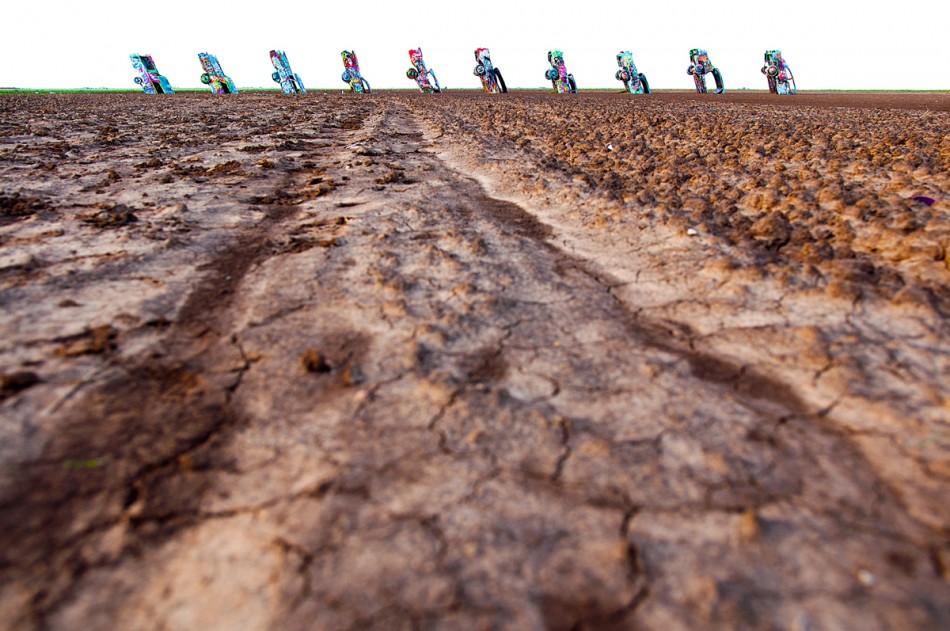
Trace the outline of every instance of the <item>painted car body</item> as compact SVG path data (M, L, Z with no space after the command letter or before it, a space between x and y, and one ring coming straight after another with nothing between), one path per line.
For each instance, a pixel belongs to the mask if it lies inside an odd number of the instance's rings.
M306 90L300 77L295 73L292 70L287 57L283 51L277 50L271 50L269 54L273 66L276 72L272 73L272 78L275 82L279 83L284 94L305 94Z
M545 74L545 78L551 81L552 85L557 93L577 93L577 88L573 75L567 72L562 51L554 49L548 52L548 60L550 67Z
M131 54L130 59L137 74L133 81L141 87L146 94L175 94L166 77L159 73L152 57L148 55Z
M725 92L723 80L719 69L710 61L708 53L705 49L694 48L690 50L690 57L691 63L686 72L693 77L697 92L702 93L707 93L706 75L710 73L713 77L716 85L715 94L721 94Z
M352 93L371 93L372 91L369 82L362 76L358 60L355 52L345 50L340 53L345 67L341 79L349 85Z
M650 94L651 92L646 76L639 72L634 62L632 52L628 51L620 51L616 57L619 68L615 75L616 79L622 81L626 91L631 94Z
M797 89L793 73L788 65L783 58L781 50L767 50L764 56L765 60L765 64L760 71L766 75L770 92L774 94L785 95L796 95Z
M442 89L435 74L434 70L428 69L425 63L421 48L416 48L408 51L412 67L406 73L407 77L415 81L422 92L427 93L441 93Z
M472 73L479 78L482 84L484 91L490 93L505 93L509 92L499 69L495 68L491 60L489 48L479 48L475 50L476 65Z
M214 55L204 52L198 54L199 60L204 71L200 78L203 83L209 86L213 93L218 94L236 94L238 91L230 77L225 75L217 59Z

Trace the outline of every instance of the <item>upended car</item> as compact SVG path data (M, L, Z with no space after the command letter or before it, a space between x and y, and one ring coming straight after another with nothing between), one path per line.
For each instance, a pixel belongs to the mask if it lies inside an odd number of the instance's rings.
M794 95L797 91L795 80L791 69L785 61L780 50L767 50L764 56L765 60L765 64L760 71L766 75L770 92L774 94L785 95Z
M622 81L626 91L631 94L650 94L651 92L647 77L642 73L638 71L633 59L633 54L629 51L621 51L616 56L617 63L619 68L615 76L617 80Z
M406 71L406 76L416 82L420 90L425 93L441 93L442 89L439 83L435 72L427 67L424 60L421 48L416 48L408 51L412 67Z
M706 75L711 74L716 85L715 94L721 94L725 92L722 76L718 68L710 61L708 53L705 49L696 48L690 50L690 57L691 63L686 72L693 77L697 92L702 93L707 93Z
M558 94L567 93L577 93L577 88L576 83L573 75L567 72L566 66L564 60L563 52L558 49L554 49L548 52L548 61L551 67L545 72L545 78L551 81L552 85Z
M508 91L500 70L493 65L488 48L477 48L475 52L476 65L472 73L481 80L484 91L488 93L507 93Z
M372 91L369 82L362 76L358 60L355 52L344 50L341 54L344 66L344 71L341 77L343 81L349 84L351 92L356 93L371 93Z
M152 57L148 55L131 54L130 57L133 67L137 73L133 80L138 85L142 88L144 93L149 94L175 94L167 78L159 73Z
M269 54L271 62L275 70L272 74L272 78L275 82L279 83L284 94L305 94L306 90L300 77L295 73L292 70L287 57L283 51L277 50L271 50Z
M198 54L199 60L204 71L200 78L201 82L209 86L213 93L218 94L237 94L238 91L230 77L225 75L216 57L208 53L204 52Z

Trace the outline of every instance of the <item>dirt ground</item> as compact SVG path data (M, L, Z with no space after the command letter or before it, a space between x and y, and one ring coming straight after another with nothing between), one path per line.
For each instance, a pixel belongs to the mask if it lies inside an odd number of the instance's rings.
M382 93L364 97L316 92L297 98L272 95L19 94L0 98L0 626L11 629L927 629L950 628L950 262L950 94L651 95L585 94Z

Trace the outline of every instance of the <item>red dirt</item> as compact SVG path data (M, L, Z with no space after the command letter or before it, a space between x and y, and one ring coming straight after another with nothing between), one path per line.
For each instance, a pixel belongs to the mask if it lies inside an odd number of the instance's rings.
M0 618L6 628L348 628L675 629L946 628L950 623L950 510L945 499L950 469L950 220L950 94L652 95L454 94L383 93L364 98L314 93L297 99L278 96L17 95L0 97L0 541Z

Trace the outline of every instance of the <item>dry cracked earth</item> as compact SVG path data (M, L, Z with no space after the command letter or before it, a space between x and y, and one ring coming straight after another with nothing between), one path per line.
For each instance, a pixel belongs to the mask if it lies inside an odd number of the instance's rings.
M950 624L950 268L950 95L731 95L513 94L494 99L474 92L434 96L393 92L358 98L340 94L280 95L6 95L0 102L0 626L11 629L946 629Z

